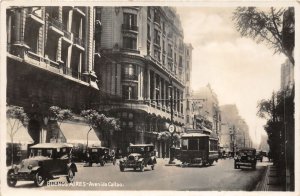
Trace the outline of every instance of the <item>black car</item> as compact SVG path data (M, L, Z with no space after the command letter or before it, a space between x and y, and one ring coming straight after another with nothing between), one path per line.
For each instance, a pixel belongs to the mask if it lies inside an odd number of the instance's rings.
M17 181L34 181L35 185L39 187L44 185L46 181L58 178L64 176L67 180L70 183L74 181L75 173L77 170L76 164L71 161L71 157L72 145L64 143L41 143L30 147L30 154L28 159L24 159L19 165L14 165L7 173L7 182L8 186L12 187L16 185Z
M263 152L261 151L256 151L256 159L260 161L261 163L263 159Z
M122 172L127 168L133 168L135 171L138 167L142 173L143 172L145 167L148 167L146 166L150 165L152 170L154 170L154 167L157 162L156 161L155 153L153 144L135 144L137 145L130 144L128 151L129 155L126 157L121 159L119 163L120 171L122 171Z
M114 166L116 162L116 160L114 154L110 153L110 152L109 148L97 146L92 146L94 147L89 147L87 151L85 161L90 165L88 166L92 166L93 163L97 163L96 164L100 163L101 166L104 166L106 162L107 163L109 162L113 163Z
M237 169L238 169L242 166L247 167L251 167L252 169L256 169L257 160L256 157L256 149L252 148L241 148L236 154L236 155L234 159L234 168Z

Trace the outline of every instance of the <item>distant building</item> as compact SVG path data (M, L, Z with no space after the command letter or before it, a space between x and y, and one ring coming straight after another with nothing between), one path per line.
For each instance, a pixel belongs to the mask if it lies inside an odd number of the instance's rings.
M236 105L232 104L227 104L229 105L224 105L220 106L220 108L222 115L222 127L220 135L220 146L228 147L228 143L232 151L242 147L250 147L252 146L252 142L250 138L249 132L249 128L244 119L240 116L237 108Z
M287 58L286 60L281 66L281 89L292 89L294 85L294 66Z
M193 101L194 121L194 128L196 128L201 124L212 131L216 134L220 134L219 133L221 129L221 111L220 113L218 98L216 94L212 89L209 83L207 86L203 87L198 90L193 92L192 97Z

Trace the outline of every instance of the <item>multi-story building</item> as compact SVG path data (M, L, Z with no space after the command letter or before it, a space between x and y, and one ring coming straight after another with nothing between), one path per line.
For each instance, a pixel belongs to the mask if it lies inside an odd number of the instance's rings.
M294 84L294 66L287 58L286 60L281 66L281 90L289 90L293 88Z
M197 128L198 124L204 124L205 127L209 129L214 133L218 135L221 129L221 113L219 109L219 105L217 96L215 92L214 92L211 87L209 83L207 86L203 87L196 91L194 91L192 96L193 100L194 114L195 114L194 121L194 127Z
M53 119L49 119L48 112L49 107L54 105L63 108L67 108L78 113L83 109L90 108L92 103L100 97L99 89L96 83L96 76L94 72L94 47L93 42L94 30L94 12L92 7L76 7L72 6L60 7L62 6L52 7L11 7L7 9L7 89L7 105L13 105L20 106L24 108L30 119L28 128L28 132L35 142L64 141L69 141L65 134L59 128ZM80 130L84 131L89 129L86 125L66 122L66 126L71 123L74 130Z
M157 135L161 132L166 131L171 123L175 125L177 132L183 132L182 126L185 124L185 111L183 102L186 97L186 85L189 85L189 72L191 70L192 46L183 43L183 32L180 21L175 9L168 7L96 7L96 12L95 16L97 22L95 39L96 53L100 54L95 58L95 71L101 84L103 91L109 96L98 103L98 109L118 118L121 120L121 131L112 135L112 146L120 148L125 150L129 143L155 143L160 157L164 154L169 155L170 140L157 140ZM173 115L171 115L171 107L173 107Z
M234 104L227 104L229 105L224 105L220 106L220 109L222 113L222 129L220 135L220 146L225 147L223 148L228 148L228 146L231 151L234 151L239 148L244 147L250 147L252 146L252 142L250 138L249 132L249 128L247 124L243 118L239 115L238 107Z

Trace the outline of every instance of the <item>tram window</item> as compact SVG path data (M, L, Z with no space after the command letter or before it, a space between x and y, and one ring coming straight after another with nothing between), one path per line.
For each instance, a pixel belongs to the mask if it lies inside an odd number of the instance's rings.
M188 149L191 150L198 150L198 139L189 139L188 145Z
M183 150L187 150L188 144L188 140L187 139L183 139L182 142L182 148Z
M200 138L199 141L199 150L205 150L205 138Z

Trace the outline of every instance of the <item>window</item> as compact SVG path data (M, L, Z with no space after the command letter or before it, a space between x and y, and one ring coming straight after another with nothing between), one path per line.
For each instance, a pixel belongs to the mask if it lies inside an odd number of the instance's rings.
M123 47L127 49L137 50L137 38L133 37L123 37Z
M137 87L134 83L133 85L129 86L131 85L123 85L122 87L123 99L129 100L136 99L137 99Z
M123 24L128 27L135 26L137 26L137 16L134 14L124 13L123 18Z
M160 25L160 16L157 9L155 9L154 12L154 22L155 22Z
M150 55L150 43L147 43L147 55Z
M173 52L171 44L168 44L168 56L172 58Z
M183 150L187 150L188 144L188 139L182 139L182 148Z
M200 138L199 139L199 150L205 150L205 143L207 142L207 138L202 138L204 137Z
M151 8L149 7L147 7L147 17L151 19Z
M198 150L198 145L199 147L198 141L199 143L198 139L189 139L188 145L188 149L191 150Z
M155 29L154 32L154 43L160 46L160 35L158 31L158 30Z
M123 64L122 67L122 78L125 79L133 80L137 80L136 69L136 65L132 64Z
M151 40L150 27L149 23L148 25L147 23L147 39L150 40Z

